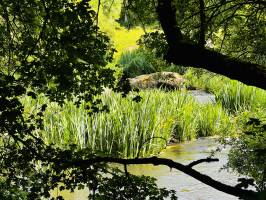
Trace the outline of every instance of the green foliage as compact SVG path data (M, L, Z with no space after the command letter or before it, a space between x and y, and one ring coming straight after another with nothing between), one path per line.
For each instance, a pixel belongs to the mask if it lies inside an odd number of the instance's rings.
M138 41L138 44L145 49L147 49L154 53L157 57L161 57L166 53L168 46L167 41L166 43L165 35L162 33L158 31L154 31L156 32L147 33L142 36Z
M163 66L160 66L160 64L165 64L164 62L159 63L151 53L142 49L138 49L134 50L122 53L118 62L119 66L120 64L124 70L124 73L129 77L135 77L139 75L152 73L157 72L162 70Z
M26 95L35 98L41 91L52 100L62 104L65 99L73 99L74 95L77 105L82 99L86 101L88 110L92 112L97 111L99 102L94 97L102 92L104 86L112 87L114 79L112 70L104 67L112 58L113 50L109 43L109 38L99 30L94 23L95 13L91 10L88 1L79 1L75 3L67 0L49 1L30 0L12 1L5 0L0 2L0 66L0 143L0 173L5 183L2 189L7 189L2 195L6 195L2 198L9 198L16 189L26 191L25 198L31 200L36 200L42 197L48 198L50 190L54 189L59 182L67 185L67 189L72 190L77 187L77 183L89 183L97 178L99 169L105 168L103 164L95 165L93 169L89 167L82 169L59 168L60 164L68 162L70 158L91 157L90 152L77 152L75 148L69 150L61 149L46 145L39 136L43 128L43 113L47 106L45 102L34 108L27 116L19 98ZM79 177L77 180L68 176Z
M133 0L135 1L129 0L123 0L122 9L121 8L120 18L118 19L119 23L129 29L133 27L138 25L142 26L143 29L145 29L145 25L154 25L157 20L157 18L155 8L155 2L151 0Z
M141 38L137 41L141 48L143 52L148 52L151 56L150 62L162 64L161 69L162 70L166 71L164 69L169 67L170 65L163 60L163 57L166 51L168 46L166 42L164 34L159 32L160 31L154 31L156 32L145 33L145 34L141 36Z
M177 18L178 26L184 35L184 39L199 43L205 42L204 44L219 51L234 57L239 57L248 61L253 61L261 64L265 64L265 43L266 39L265 28L261 28L265 26L265 2L253 1L247 2L242 0L228 1L220 1L204 0L204 10L202 11L199 1L195 0L188 1L182 0L178 0L174 3L177 9ZM203 35L204 41L201 41Z
M184 74L186 70L187 69L181 66L177 66L168 63L161 58L156 56L154 52L153 52L149 49L143 48L139 48L137 49L123 52L120 57L118 61L118 63L122 68L126 76L132 78L140 75L147 74L164 71L169 72L176 72L182 74Z
M12 2L6 1L1 2L0 8L1 14L1 22L0 26L1 32L1 50L0 54L1 72L6 75L16 75L17 81L27 87L30 86L32 90L41 92L48 93L50 98L59 101L65 98L70 98L73 93L79 94L78 98L83 98L87 101L93 101L93 95L102 90L102 86L112 86L109 84L113 81L112 74L112 70L103 67L112 59L112 55L114 51L109 44L109 38L99 31L93 20L95 13L90 9L90 5L85 2L74 3L67 1L44 1L27 0Z
M234 10L225 11L223 15L225 17L227 17L228 21L223 21L222 22L223 18L216 18L217 22L225 25L219 29L216 34L213 35L213 40L215 44L215 47L221 49L221 51L229 55L240 58L247 61L252 61L265 66L266 60L265 52L266 50L266 32L264 27L266 22L265 19L265 12L262 11L265 10L265 5L247 5L245 6L240 6L234 11L235 15L230 17L230 13ZM231 6L236 5L240 2L235 1L225 7L227 8Z
M14 187L10 187L10 185L6 184L4 179L0 179L0 199L3 200L27 200L27 192L24 192L22 191L18 188Z
M265 115L264 118L252 118L248 121L244 127L244 130L240 137L230 142L232 146L229 153L229 159L228 166L239 173L251 177L255 180L257 190L261 191L266 190L266 164L265 166L266 160L266 126Z
M137 176L130 174L126 174L122 173L118 174L117 173L112 175L112 177L104 177L100 184L97 188L97 192L89 197L96 200L103 200L107 199L114 200L141 200L145 199L150 200L162 200L168 197L168 198L172 200L176 200L177 198L174 190L168 190L164 188L157 188L155 181L156 179L151 177L145 176Z
M146 33L140 37L139 41L138 39L138 44L142 50L142 51L147 52L151 55L151 62L160 64L161 66L161 70L163 71L172 72L176 72L180 74L184 74L186 72L187 68L182 66L177 66L173 64L165 62L163 59L167 51L168 45L166 41L165 36L164 34L158 31L153 31L155 32Z

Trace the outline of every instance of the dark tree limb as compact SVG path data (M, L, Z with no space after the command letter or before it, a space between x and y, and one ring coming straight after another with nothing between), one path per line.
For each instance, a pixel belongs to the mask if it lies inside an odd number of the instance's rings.
M199 46L200 44L203 48L206 43L205 39L206 25L206 20L205 9L205 5L204 0L199 0L200 8L200 29L199 44Z
M184 165L180 163L174 161L170 159L154 157L146 158L141 158L127 159L111 157L104 157L96 156L89 159L77 159L63 164L62 168L77 167L88 167L91 165L98 163L113 163L125 165L136 164L145 164L162 165L167 166L172 169L173 168L178 170L194 178L199 181L225 193L233 195L239 197L243 199L251 199L255 200L260 198L257 197L262 194L251 190L247 190L228 185L227 185L215 180L208 176L200 173L192 168L188 165ZM198 161L201 163L204 161Z
M183 39L183 37L180 29L177 25L176 18L176 8L170 3L173 3L169 0L163 1L165 0L160 0L158 3L157 11L159 15L160 20L163 30L167 30L167 32L171 32L171 34L166 34L165 32L166 39L167 41L171 41L172 42L167 44L170 46L173 46ZM160 13L163 13L163 16L160 16Z
M187 167L190 167L191 168L195 166L196 165L206 162L217 162L220 160L216 158L207 158L205 159L201 159L194 161L187 165Z
M197 44L194 44L188 41L183 40L182 34L180 29L177 25L175 12L176 13L174 6L172 6L172 0L159 0L157 10L160 22L166 37L169 48L167 55L165 57L166 60L173 63L177 65L189 66L197 68L203 68L208 70L219 74L224 75L232 79L235 79L249 85L255 86L266 90L266 66L264 66L240 60L236 58L232 58L217 52L204 48Z

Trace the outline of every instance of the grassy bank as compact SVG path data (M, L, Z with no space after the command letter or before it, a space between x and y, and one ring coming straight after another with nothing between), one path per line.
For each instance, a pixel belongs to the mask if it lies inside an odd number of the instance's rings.
M232 80L223 76L217 75L213 73L208 72L205 70L199 70L191 69L186 72L185 76L190 82L190 84L196 87L210 92L215 94L217 102L222 104L225 109L231 113L239 113L245 111L250 111L254 112L257 109L266 109L266 91L255 87L248 86L238 81Z
M193 139L200 136L208 136L216 134L228 134L234 131L236 127L230 124L231 117L223 110L221 104L210 104L202 105L198 103L189 95L178 91L170 92L165 92L157 90L141 92L142 101L138 103L132 101L133 95L129 95L126 99L117 94L110 93L102 96L103 103L108 105L111 110L107 113L99 113L89 116L83 107L77 109L71 102L67 102L62 108L55 104L50 104L45 113L45 131L41 135L47 143L54 143L60 146L67 146L71 144L76 144L82 148L87 147L95 151L107 154L111 154L122 157L131 157L152 155L158 153L169 141L172 137L180 141ZM35 100L28 98L23 100L27 108L33 108L44 99L39 99ZM26 109L27 113L32 111Z

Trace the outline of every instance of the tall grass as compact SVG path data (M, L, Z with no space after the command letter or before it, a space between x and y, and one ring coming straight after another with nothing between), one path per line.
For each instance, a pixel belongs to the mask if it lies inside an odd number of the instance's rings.
M122 53L118 61L118 64L121 65L125 73L130 77L135 77L139 75L153 73L161 70L157 68L152 64L148 54L138 49L135 50L127 51Z
M191 69L187 71L185 77L190 80L190 84L197 87L208 91L214 93L216 97L216 101L222 104L222 106L230 112L233 113L241 112L246 110L250 111L254 111L258 108L266 108L266 91L254 87L248 86L238 81L232 80L219 75L216 75L212 73L201 70L202 71L196 70Z
M146 74L163 71L181 72L185 72L180 68L182 67L174 67L170 64L165 61L161 58L156 57L156 55L152 52L148 50L142 48L138 48L130 51L126 51L122 53L118 60L118 64L122 67L125 73L130 77L135 77L139 75ZM175 68L177 70L172 70Z
M253 111L257 108L262 107L266 108L266 92L260 89L258 89L254 87L249 87L243 84L236 81L231 81L230 83L220 90L216 97L228 110L235 112L246 110L250 110Z
M190 105L186 105L182 107L178 110L177 116L175 124L174 135L180 141L193 139L199 137L211 136L216 135L228 135L232 133L237 129L236 125L231 124L231 117L224 110L220 104L215 105L211 104L200 105L200 104L194 102L190 102Z
M46 110L44 123L45 129L42 135L43 139L48 143L53 143L62 147L72 144L77 144L81 149L86 147L98 152L115 155L121 157L128 157L144 156L156 154L165 147L169 140L173 137L181 141L195 138L201 136L208 136L216 134L224 134L232 131L234 127L229 123L230 118L220 104L216 105L210 104L202 105L196 102L190 95L182 93L178 91L170 92L165 92L157 90L141 91L142 101L138 103L132 101L132 94L126 98L122 98L119 94L113 94L113 93L102 95L103 103L109 106L110 110L108 113L96 113L91 116L89 116L83 106L76 108L72 102L67 102L62 108L55 104L50 104ZM28 98L23 100L27 108L32 108L37 106L38 101Z

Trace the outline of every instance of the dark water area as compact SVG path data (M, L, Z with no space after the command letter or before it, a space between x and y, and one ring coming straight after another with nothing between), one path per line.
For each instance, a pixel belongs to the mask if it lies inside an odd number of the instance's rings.
M178 200L217 200L236 200L237 198L219 191L208 186L183 173L176 170L171 170L167 167L163 166L143 165L132 165L128 167L128 172L138 175L145 175L157 178L157 184L161 187L165 187L177 191ZM208 157L212 151L216 149L219 145L215 138L201 138L196 140L174 145L168 147L160 153L159 157L168 158L183 164L187 164L195 160L196 160ZM228 147L215 154L217 159L218 157L220 162L204 163L197 165L193 168L204 174L210 176L214 179L230 185L236 185L238 176L225 170L220 170L227 162ZM66 192L60 193L57 191L53 192L54 196L59 195L59 194L64 196L66 200L86 200L88 195L88 190L82 190L72 193Z

